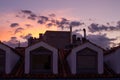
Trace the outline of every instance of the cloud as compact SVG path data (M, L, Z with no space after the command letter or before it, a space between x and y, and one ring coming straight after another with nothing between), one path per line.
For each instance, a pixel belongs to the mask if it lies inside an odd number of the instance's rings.
M98 34L96 35L89 35L87 36L89 40L98 45L105 49L108 48L110 48L110 44L114 44L115 43L111 42L116 40L116 38L110 38L106 37L106 34Z
M38 15L32 14L31 13L28 17L28 19L35 20L36 20L37 16Z
M26 14L32 14L32 11L28 10L22 10L20 11Z
M52 22L50 23L56 24L56 21L58 21L53 19L49 21Z
M110 25L110 23L108 22L105 24Z
M40 24L44 24L46 23L42 20L38 20L37 24L38 23Z
M105 26L106 25L102 25L95 23L90 24L90 26L88 26L89 31L91 32L104 31L116 31L120 30L120 22L117 22L117 26L113 26L109 25Z
M19 23L12 23L11 22L10 27L15 28L13 27L18 27L19 25Z
M99 24L93 23L88 27L88 28L90 32L94 32L99 30L98 25Z
M39 18L38 23L40 24L44 24L50 19L48 17L44 16L39 16Z
M26 17L31 20L36 20L37 17L38 16L31 11L29 10L21 10L21 11L24 15L23 14L24 18L26 14L27 16ZM19 16L18 15L18 17L19 17Z
M31 35L33 34L29 33L28 34L24 36L23 35L19 36L23 39L27 39L26 40L31 37L33 36Z
M83 25L84 23L79 22L81 21L71 21L66 18L62 17L64 18L58 18L60 19L54 18L57 16L53 13L47 15L49 16L44 16L40 15L40 16L33 13L32 11L28 10L21 10L21 14L22 13L24 14L22 15L28 19L34 20L37 21L38 24L45 25L49 28L49 27L53 26L53 25L63 29L65 28L69 28L69 26L75 27L76 26ZM21 15L20 13L19 15Z
M50 27L54 25L55 24L49 23L46 25L48 28Z
M77 29L72 32L75 33L76 33L80 31L84 31L81 29Z
M25 29L20 27L16 29L14 33L15 34L20 32L20 33Z
M79 26L85 24L78 21L71 21L70 24L70 26L74 27L75 26Z
M33 26L30 24L25 24L25 26Z
M120 21L117 22L117 27L120 28Z
M48 15L51 17L53 17L57 16L53 13Z
M57 20L55 24L57 25L55 26L62 28L63 30L64 27L69 25L69 20L68 20L65 18L61 18L61 20Z
M28 42L26 41L24 42L20 42L20 46L23 47L24 47L28 46Z
M88 20L91 21L95 21L93 19L89 18Z
M24 25L28 28L34 27L30 24L26 24Z
M17 39L17 37L11 37L9 41L4 41L2 42L12 47L17 47L17 46L19 42Z
M80 22L81 21L71 21L65 18L61 18L61 20L57 20L56 23L57 26L63 29L65 28L69 28L70 26L74 27L79 26L85 24Z
M21 42L16 38L18 37L11 37L10 40L6 41L3 41L3 43L8 44L6 45L10 45L9 46L14 48L19 46L19 42L20 44L20 46L25 47L27 46L27 42Z

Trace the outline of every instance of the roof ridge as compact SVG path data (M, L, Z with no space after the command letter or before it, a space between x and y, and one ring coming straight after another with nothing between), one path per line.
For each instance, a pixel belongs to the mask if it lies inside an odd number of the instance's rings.
M69 31L58 31L48 30L44 33L49 32L71 32Z

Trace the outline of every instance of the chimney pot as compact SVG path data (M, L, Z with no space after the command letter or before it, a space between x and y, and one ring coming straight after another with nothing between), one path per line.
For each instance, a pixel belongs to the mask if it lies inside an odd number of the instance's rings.
M84 33L84 39L86 39L86 29L85 28L83 29Z

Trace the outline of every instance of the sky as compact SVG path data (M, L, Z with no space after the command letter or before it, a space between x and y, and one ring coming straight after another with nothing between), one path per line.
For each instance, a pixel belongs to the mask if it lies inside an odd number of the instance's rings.
M87 31L87 38L91 41L95 43L104 48L114 47L115 46L119 45L120 41L120 9L119 11L120 5L120 0L0 0L0 41L4 42L3 43L7 44L12 47L16 47L20 41L22 46L26 46L27 42L27 40L30 36L37 37L39 36L39 33L43 33L47 30L60 30L62 31L69 30L69 26L72 26L73 28L73 33L75 33L79 36L83 36L83 32L82 30L84 27Z

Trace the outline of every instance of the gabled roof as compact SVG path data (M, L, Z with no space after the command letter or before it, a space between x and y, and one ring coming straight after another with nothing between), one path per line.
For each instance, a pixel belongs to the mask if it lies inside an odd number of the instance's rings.
M5 44L0 41L0 45L1 44L11 49L13 49L13 48Z
M106 50L92 42L88 40L85 40L83 43L75 47L74 48L78 47L79 46L81 46L87 43L89 43L99 48L104 51Z
M120 49L120 46L118 46L111 48L111 49L106 51L105 54L106 55L112 54L113 53L117 50Z
M16 54L20 56L21 56L16 50L9 46L5 44L0 41L0 45L1 44L9 48L10 49Z
M42 42L54 48L55 48L55 47L49 44L45 41L43 40L41 40L37 42L26 47L27 48L28 48L37 44L41 42Z

